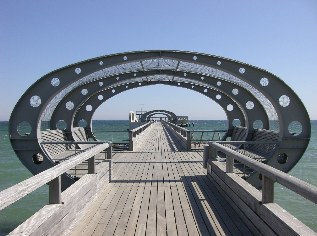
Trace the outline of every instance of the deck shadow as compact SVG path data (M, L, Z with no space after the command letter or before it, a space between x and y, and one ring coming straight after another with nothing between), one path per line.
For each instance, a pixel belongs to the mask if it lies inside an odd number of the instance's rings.
M223 201L220 204L219 199L219 192L210 180L204 175L199 175L195 176L181 176L188 198L189 202L191 206L199 229L202 235L218 235L221 231L228 235L240 235L235 228L234 230L223 217L224 214L219 214L219 205L223 206L224 204L228 209L228 203ZM208 209L203 205L207 204L210 208ZM229 214L235 213L233 209ZM213 222L209 221L211 216ZM225 211L224 207L221 211ZM216 205L218 205L218 209L217 209Z

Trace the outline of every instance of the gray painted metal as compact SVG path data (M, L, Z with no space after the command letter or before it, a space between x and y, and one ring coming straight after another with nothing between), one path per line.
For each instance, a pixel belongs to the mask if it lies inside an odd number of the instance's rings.
M142 122L149 121L151 117L155 116L153 115L161 114L165 115L168 119L169 121L175 123L177 121L177 117L176 114L170 111L164 110L154 110L146 112L145 113L141 115L140 120Z
M264 128L273 128L269 126L269 119L277 119L279 128L281 145L276 155L272 157L268 164L276 168L287 172L297 163L307 147L310 137L310 119L304 106L292 89L276 76L262 69L240 62L216 56L190 52L157 50L151 51L130 52L104 56L73 64L54 71L44 76L37 81L25 92L17 103L11 115L9 129L11 144L22 163L34 174L41 172L55 165L52 161L46 157L39 144L40 138L40 131L43 121L49 120L52 128L56 128L56 123L63 119L69 132L73 126L78 126L78 122L82 119L86 120L88 124L87 128L91 128L91 117L100 104L109 98L129 89L149 85L162 84L182 87L196 91L213 99L226 111L230 129L234 119L239 119L242 125L248 127L251 132L255 121L261 121ZM41 154L45 159L40 165L33 162L34 156ZM278 162L278 154L287 155L287 162L282 164ZM63 176L62 182L73 182L69 176Z

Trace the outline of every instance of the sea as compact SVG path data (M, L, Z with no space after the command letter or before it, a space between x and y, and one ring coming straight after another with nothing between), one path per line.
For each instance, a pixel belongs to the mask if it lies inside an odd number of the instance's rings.
M22 199L1 211L0 212L0 236L6 235L23 222L48 203L48 187L45 185ZM8 122L0 122L0 191L16 184L32 176L32 175L21 163L13 151L9 140L8 129ZM275 202L289 212L295 217L317 232L317 208L316 204L312 203L305 199L290 191L286 188L278 184L275 184ZM310 143L304 155L298 163L289 173L294 176L312 184L317 186L317 120L311 121L312 129L312 133ZM123 143L128 143L128 135L129 123L125 120L118 120L114 121L108 120L95 120L93 123L93 130L96 137L101 140ZM192 130L222 130L227 129L227 121L219 120L195 120L190 122ZM196 134L195 139L204 139L209 137Z

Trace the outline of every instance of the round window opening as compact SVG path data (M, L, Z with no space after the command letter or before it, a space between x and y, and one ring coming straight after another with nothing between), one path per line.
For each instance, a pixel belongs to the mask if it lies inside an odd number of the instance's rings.
M29 122L24 121L20 123L19 123L17 127L17 132L18 132L20 136L26 136L30 135L30 134L32 130L32 128Z
M277 160L279 164L285 164L287 161L288 157L286 153L281 153L277 156Z
M297 136L302 133L303 130L301 129L303 129L302 124L298 121L294 121L290 123L288 127L288 130L291 135L296 136Z
M41 153L37 153L32 156L32 157L34 164L38 165L42 163L44 160L44 158L42 154Z
M263 127L263 122L260 120L255 120L253 123L253 128L256 129L262 129Z
M87 127L87 121L85 119L81 119L78 123L79 128L80 127L84 127L83 128Z
M92 105L86 105L86 111L90 112L90 110L91 112L93 108Z
M240 119L234 119L232 123L233 126L238 127L236 126L241 126L241 123Z
M232 104L228 104L227 107L228 112L229 111L233 111L233 105Z
M56 128L60 130L65 130L67 127L67 125L65 121L63 120L59 120L56 124Z

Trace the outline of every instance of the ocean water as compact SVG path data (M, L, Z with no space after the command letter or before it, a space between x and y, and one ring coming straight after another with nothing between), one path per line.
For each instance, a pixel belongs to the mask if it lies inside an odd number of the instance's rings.
M7 234L41 208L48 202L48 187L44 186L10 206L0 212L0 236ZM22 165L16 156L11 147L8 135L8 122L0 122L0 191L32 176L30 172ZM279 203L281 206L317 232L317 206L281 186L276 184L275 189L275 202ZM290 174L317 186L317 121L311 121L312 127L312 135L310 143L304 155L297 165L291 170ZM98 139L115 142L128 142L128 134L127 130L129 127L128 121L93 121L94 134ZM190 129L201 130L220 130L227 129L227 121L191 121L191 125ZM193 137L197 140L210 138L206 132L202 135L198 133Z

